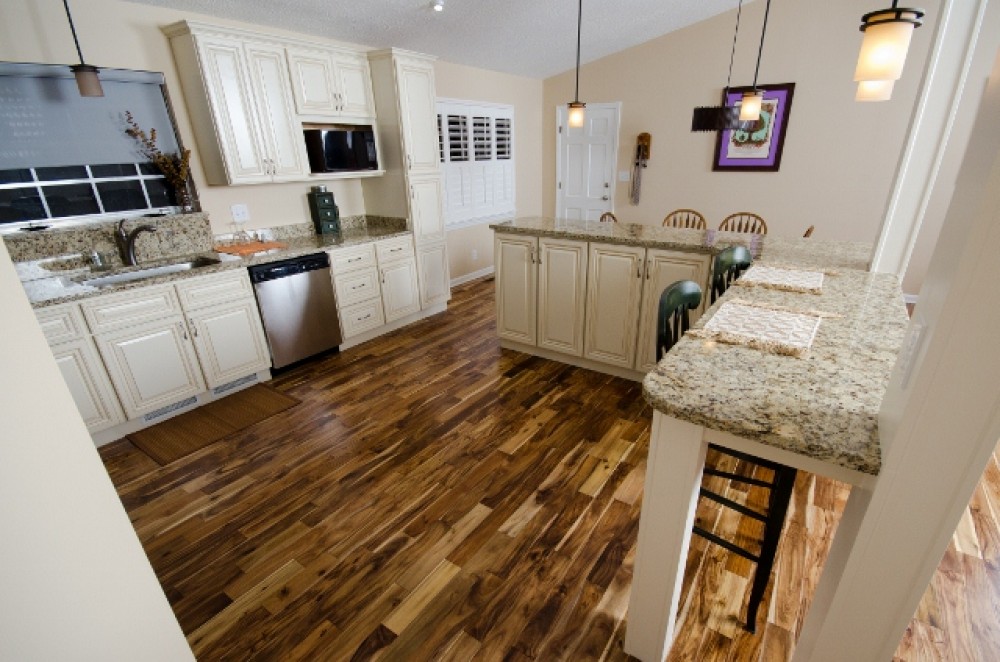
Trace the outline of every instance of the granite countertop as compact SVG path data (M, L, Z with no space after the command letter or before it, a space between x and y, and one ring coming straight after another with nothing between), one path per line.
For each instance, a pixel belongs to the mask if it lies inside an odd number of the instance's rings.
M358 245L395 237L410 235L412 231L389 227L363 227L359 228L346 228L336 235L313 235L279 239L288 246L243 257L213 252L190 253L157 260L145 261L138 266L99 271L95 271L84 265L79 253L15 263L15 268L33 307L38 308L100 295L206 275L223 271L247 267L332 249ZM133 271L190 260L199 257L219 259L218 263L189 270L101 287L86 286L78 282L85 279Z
M538 217L525 217L489 225L493 229L501 232L630 245L709 254L713 255L730 246L741 244L749 247L760 260L777 264L828 269L838 268L867 270L872 250L871 244L860 242L848 242L808 238L784 238L767 235L755 235L707 230L680 229L653 225L553 219Z
M813 344L804 357L795 358L685 335L646 377L643 384L646 399L656 410L683 420L876 476L882 467L878 431L878 412L909 321L896 276L848 270L825 278L822 294L800 294L759 287L733 286L693 327L700 329L724 301L735 299L804 311L815 310L838 315L822 319Z

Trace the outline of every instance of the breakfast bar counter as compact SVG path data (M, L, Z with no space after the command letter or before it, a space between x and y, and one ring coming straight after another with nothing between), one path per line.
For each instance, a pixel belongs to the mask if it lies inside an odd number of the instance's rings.
M906 332L908 320L897 277L846 268L830 269L828 263L818 260L822 283L819 293L778 289L736 281L645 378L644 394L654 414L625 647L626 652L646 662L661 661L670 650L707 445L714 444L849 483L853 490L829 557L847 558L851 552L858 521L863 517L881 467L878 421L879 409ZM747 310L780 311L816 321L806 349L798 355L769 351L767 344L741 343L705 332L726 305ZM816 596L836 585L844 564L827 563ZM784 246L781 263L805 266L810 256ZM808 619L799 642L812 638L824 622L821 614ZM811 610L822 612L826 605L817 597Z

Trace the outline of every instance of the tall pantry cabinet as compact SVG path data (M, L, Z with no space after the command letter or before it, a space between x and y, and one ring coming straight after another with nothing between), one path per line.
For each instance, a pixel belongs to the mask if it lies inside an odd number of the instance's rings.
M386 172L384 176L363 182L366 209L369 214L389 216L405 215L412 224L416 253L421 309L445 303L450 299L450 279L445 238L434 76L433 57L398 49L391 49L368 53L378 119L377 123L382 149L380 160Z

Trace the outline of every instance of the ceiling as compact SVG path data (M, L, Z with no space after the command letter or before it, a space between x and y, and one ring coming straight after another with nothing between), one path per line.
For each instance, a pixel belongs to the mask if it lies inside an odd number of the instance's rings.
M546 78L575 67L577 3L573 0L445 0L444 12L432 11L432 0L187 0L133 0L143 3L279 28L379 48L392 46L432 54L446 61L533 78ZM586 63L711 17L737 6L737 0L583 0L581 60Z

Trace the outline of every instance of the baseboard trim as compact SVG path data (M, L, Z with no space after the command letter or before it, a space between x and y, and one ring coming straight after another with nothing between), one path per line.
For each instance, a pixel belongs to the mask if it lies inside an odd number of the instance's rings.
M454 278L450 282L452 288L462 284L492 275L495 273L495 266L491 266Z
M508 349L562 363L622 378L641 382L647 373L602 363L581 357L574 356L512 341L501 339L500 344L501 348Z

